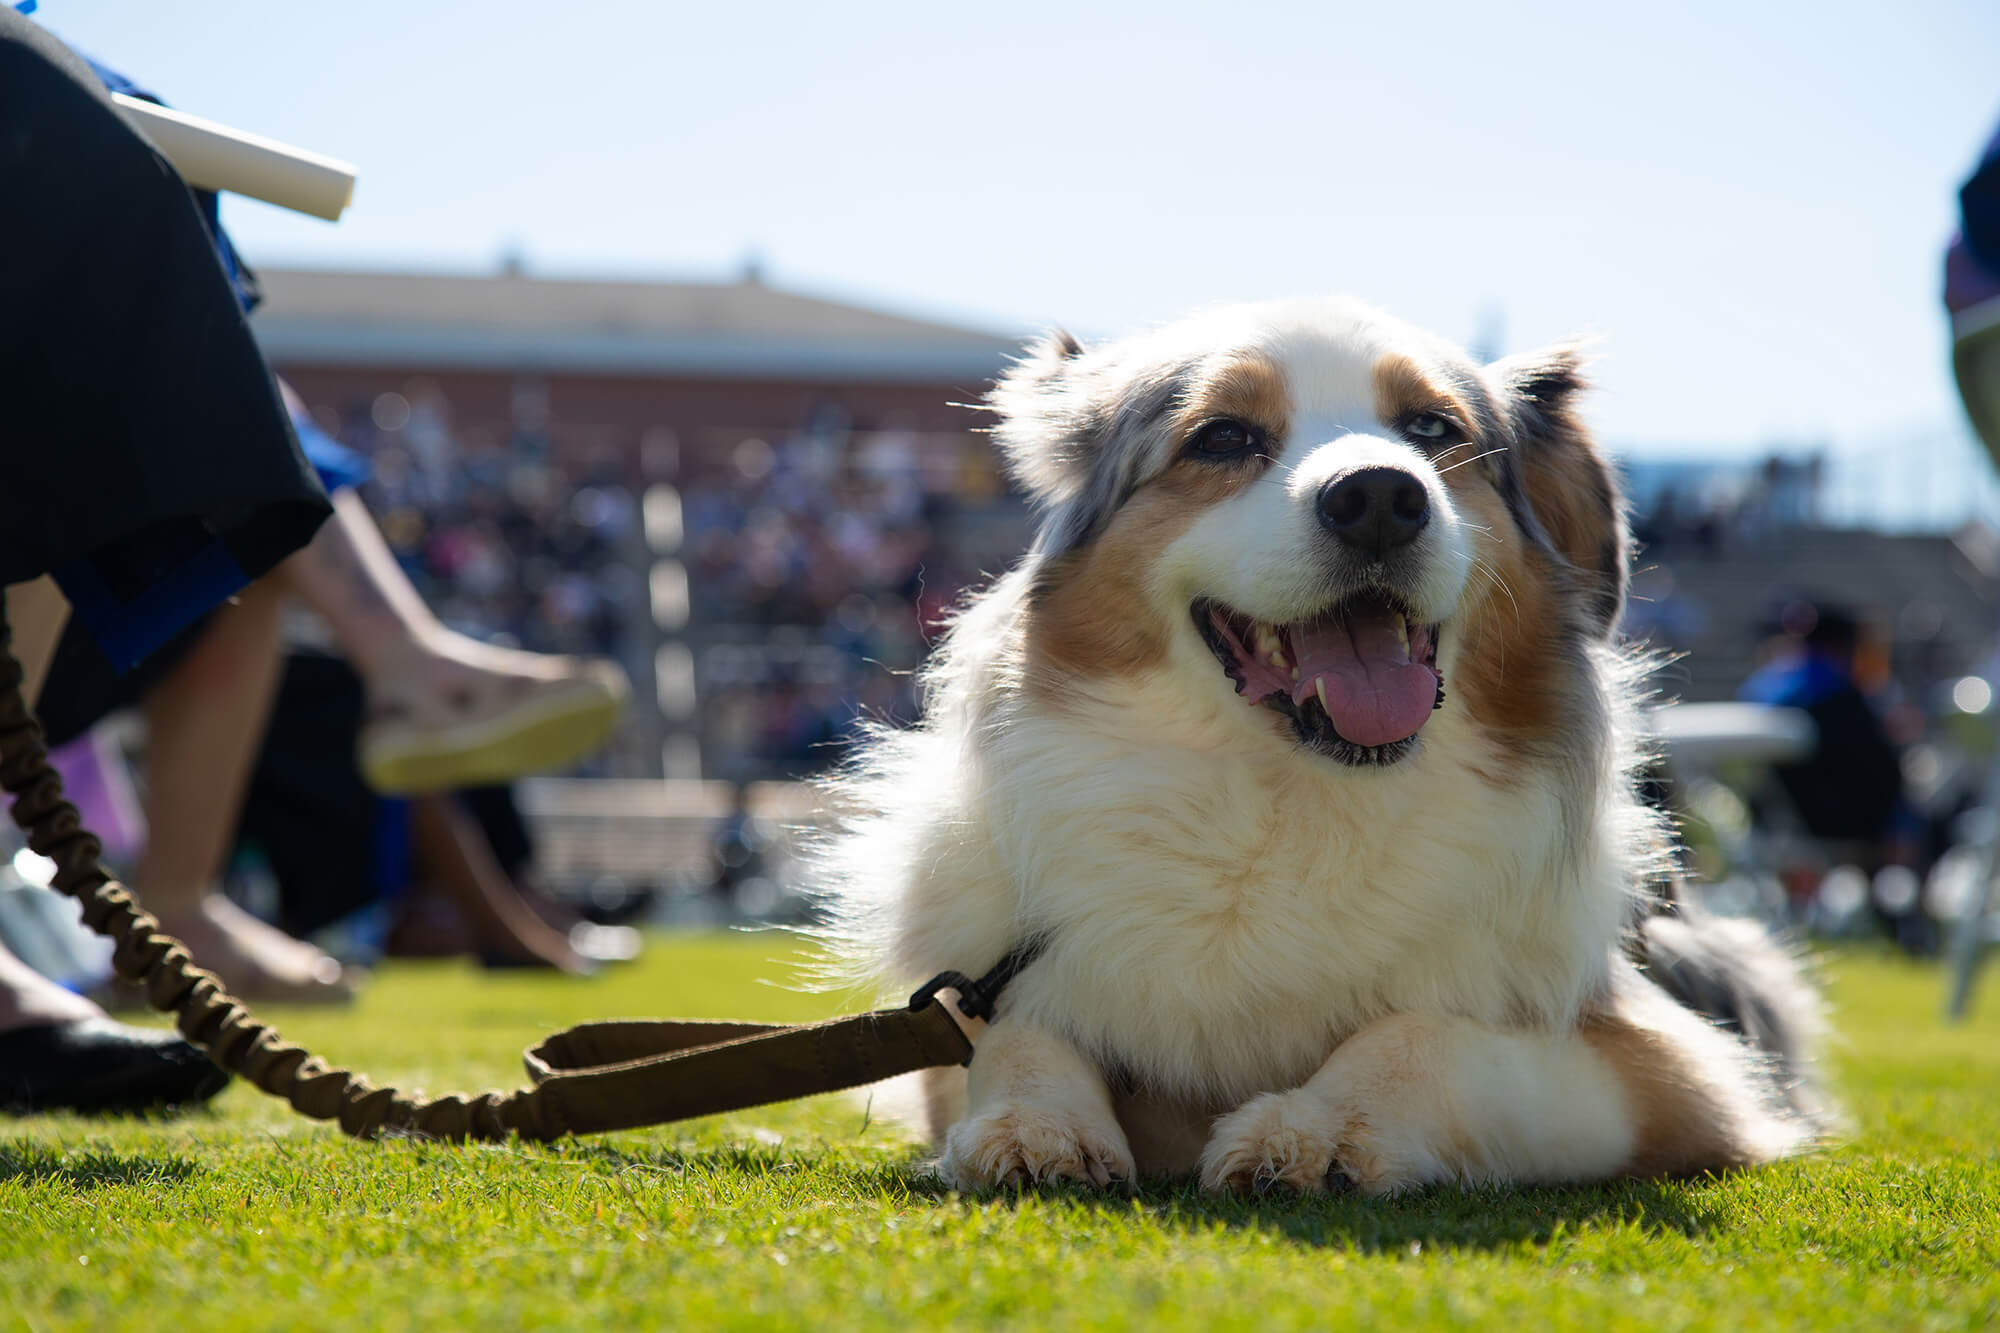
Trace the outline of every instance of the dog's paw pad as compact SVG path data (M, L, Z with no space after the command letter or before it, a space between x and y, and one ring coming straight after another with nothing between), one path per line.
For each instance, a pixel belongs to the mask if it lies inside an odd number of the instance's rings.
M978 1115L951 1127L939 1172L956 1187L1023 1186L1066 1180L1098 1188L1110 1188L1134 1179L1136 1167L1120 1132L1092 1127L1062 1113L1030 1108L1018 1108Z

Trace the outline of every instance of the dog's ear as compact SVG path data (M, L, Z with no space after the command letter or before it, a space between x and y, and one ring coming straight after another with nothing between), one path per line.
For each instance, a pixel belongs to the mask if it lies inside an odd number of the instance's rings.
M1102 353L1087 348L1060 330L1034 342L996 383L984 403L999 418L993 432L1012 476L1043 516L1038 547L1045 556L1060 556L1089 541L1130 494L1143 467L1143 434L1170 402L1179 382L1171 369L1140 371L1108 362Z
M1497 361L1489 369L1513 428L1515 444L1508 457L1516 492L1508 497L1525 532L1544 539L1574 570L1593 628L1608 637L1618 624L1625 603L1630 537L1616 475L1575 412L1575 400L1587 383L1581 371L1585 360L1578 345L1566 344Z
M993 432L1013 479L1040 509L1052 509L1087 486L1090 469L1089 435L1093 416L1086 378L1079 365L1085 349L1067 331L1057 330L1029 344L1018 359L1000 377L985 399L985 406L999 418Z

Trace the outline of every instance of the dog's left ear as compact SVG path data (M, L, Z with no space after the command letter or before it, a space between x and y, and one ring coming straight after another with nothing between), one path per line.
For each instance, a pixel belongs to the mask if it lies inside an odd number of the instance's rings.
M1512 425L1516 442L1509 460L1520 494L1509 503L1524 503L1529 513L1516 515L1531 536L1538 530L1571 567L1586 598L1591 623L1600 635L1609 637L1619 622L1625 598L1631 541L1615 474L1575 412L1574 400L1587 383L1582 374L1583 356L1578 346L1567 344L1498 361L1488 368Z

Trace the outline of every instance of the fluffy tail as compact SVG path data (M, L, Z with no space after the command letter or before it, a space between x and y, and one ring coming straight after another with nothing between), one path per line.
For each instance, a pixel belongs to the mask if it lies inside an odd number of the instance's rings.
M1642 922L1637 943L1639 960L1652 980L1679 1003L1743 1038L1764 1054L1773 1097L1820 1133L1832 1128L1836 1116L1819 1083L1816 1060L1825 1032L1822 1001L1799 956L1753 920L1713 916L1688 901L1684 891L1676 891L1663 911Z

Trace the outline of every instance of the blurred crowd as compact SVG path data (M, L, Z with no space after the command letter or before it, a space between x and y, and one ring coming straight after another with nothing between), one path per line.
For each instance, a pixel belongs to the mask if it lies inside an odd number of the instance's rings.
M1004 485L987 442L976 434L923 432L894 419L858 424L834 401L820 402L789 430L705 440L639 479L618 453L585 460L551 447L546 403L518 390L505 439L455 432L447 400L422 383L343 403L328 427L374 467L361 492L412 581L447 624L475 637L541 651L601 654L633 662L648 649L654 560L678 560L686 576L685 622L658 626L691 650L703 776L739 782L803 776L835 763L863 717L904 722L916 717L915 670L966 588L1012 561L1030 537L1025 510ZM665 482L679 499L681 543L677 553L650 550L641 529L641 487Z
M636 548L637 503L619 459L610 456L581 466L555 458L549 444L545 411L519 403L509 439L482 447L454 435L447 399L435 390L416 385L409 396L391 391L341 408L338 438L370 459L374 474L361 490L393 551L416 587L445 623L474 637L539 651L624 656L626 630L645 607L644 565Z
M1792 526L1820 521L1827 473L1825 455L1816 451L1793 457L1774 452L1749 467L1710 465L1627 467L1635 540L1654 557L1685 558L1693 554L1712 559L1757 543L1771 534Z
M1028 539L1025 514L1005 492L985 442L977 436L924 434L896 425L858 431L836 407L825 404L775 444L753 436L736 442L723 464L688 482L683 493L690 599L698 648L703 753L710 776L737 779L802 775L836 761L860 718L907 721L916 716L914 671L965 589L1012 560Z

